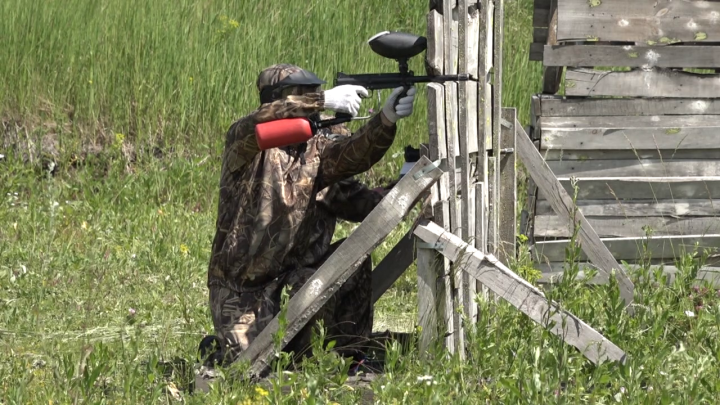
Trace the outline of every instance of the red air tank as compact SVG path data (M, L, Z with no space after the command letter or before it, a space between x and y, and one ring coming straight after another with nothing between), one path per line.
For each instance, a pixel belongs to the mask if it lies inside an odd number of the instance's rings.
M304 142L308 140L312 137L314 132L311 122L305 118L288 118L262 123L255 126L255 133L257 142L261 150L265 150Z

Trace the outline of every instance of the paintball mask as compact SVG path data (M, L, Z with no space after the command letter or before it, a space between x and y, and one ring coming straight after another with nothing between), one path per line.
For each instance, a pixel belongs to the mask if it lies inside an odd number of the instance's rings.
M293 65L285 64L278 64L270 67L264 70L258 78L257 86L260 92L260 99L261 103L269 103L273 101L287 96L291 94L299 95L310 92L318 92L319 86L326 83L311 72L305 70Z

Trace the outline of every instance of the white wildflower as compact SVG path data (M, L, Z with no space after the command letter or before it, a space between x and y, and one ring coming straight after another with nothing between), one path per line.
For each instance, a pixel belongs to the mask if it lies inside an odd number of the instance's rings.
M419 382L424 381L428 381L433 379L433 377L429 375L424 375L426 376L421 376L417 377L417 381Z
M695 315L696 314L692 311L689 310L685 311L685 315L688 317L694 317Z

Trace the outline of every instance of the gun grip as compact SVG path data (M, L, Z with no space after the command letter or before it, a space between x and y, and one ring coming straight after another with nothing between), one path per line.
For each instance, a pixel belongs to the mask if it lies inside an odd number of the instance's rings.
M396 98L393 105L394 109L399 104L399 100L405 96L407 95L407 91L412 87L408 85L403 85L403 89L404 89Z
M352 115L348 113L337 112L335 116L338 119L347 119L349 122L352 118Z

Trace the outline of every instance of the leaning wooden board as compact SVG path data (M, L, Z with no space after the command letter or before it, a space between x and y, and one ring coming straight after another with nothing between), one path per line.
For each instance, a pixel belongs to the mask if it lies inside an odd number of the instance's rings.
M383 199L380 203L298 291L289 301L286 316L287 326L281 342L283 348L299 332L330 297L356 272L362 262L406 216L420 197L439 179L443 171L423 156ZM279 329L279 320L277 315L240 356L238 361L248 361L252 364L249 373L254 377L262 376L268 371L275 350L273 336Z
M567 343L575 347L593 363L598 364L608 360L622 363L626 362L626 354L618 347L580 319L547 299L541 291L520 277L492 255L485 255L455 235L448 232L433 222L425 221L419 224L414 233L425 242L437 246L437 250L449 259L458 264L457 270L468 273L488 287L495 294L509 303Z

